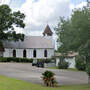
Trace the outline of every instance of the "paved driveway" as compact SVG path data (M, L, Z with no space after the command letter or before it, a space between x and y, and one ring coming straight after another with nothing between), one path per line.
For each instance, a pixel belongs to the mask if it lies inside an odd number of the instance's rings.
M61 85L65 85L78 84L87 84L88 82L88 77L86 73L84 72L76 72L72 71L60 70L53 70L44 68L40 68L32 67L31 64L27 64L15 63L0 63L0 75L4 75L10 77L16 78L22 80L29 81L33 83L41 84L42 82L42 78L41 80L42 74L45 70L49 70L53 71L56 75L55 74L57 82Z

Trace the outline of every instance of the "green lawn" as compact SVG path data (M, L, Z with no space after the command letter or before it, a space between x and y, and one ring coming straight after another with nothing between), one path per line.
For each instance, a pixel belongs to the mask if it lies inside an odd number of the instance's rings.
M14 78L9 78L4 76L0 76L0 90L90 90L90 84L86 85L77 85L73 86L75 85L71 86L62 86L55 88L47 88L47 87L35 84L34 84L20 80L12 79Z

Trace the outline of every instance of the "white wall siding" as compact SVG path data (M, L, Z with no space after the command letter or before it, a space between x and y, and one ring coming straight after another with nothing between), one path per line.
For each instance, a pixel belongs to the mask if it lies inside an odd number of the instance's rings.
M47 58L50 58L53 56L54 56L54 49L35 49L36 50L36 58L40 58L39 59L41 58L46 58L46 57L44 57L44 50L47 50L47 54ZM23 51L24 49L9 49L6 48L4 53L4 57L13 57L13 50L16 50L16 57L24 58L23 57ZM26 57L29 58L34 58L33 55L33 51L34 49L26 49L25 48L26 52Z
M46 58L44 59L48 58L52 58L50 57L54 56L54 49L36 49L37 51L37 58ZM44 51L47 50L47 57L44 57Z
M69 68L75 68L75 57L71 58L67 58L65 59L67 63L68 61L69 63Z
M16 57L23 58L23 51L24 49L15 49L16 50ZM13 53L13 52L12 53ZM13 55L13 54L12 54ZM13 56L12 57L13 57Z
M54 50L53 49L49 49L47 50L48 52L47 56L48 54L48 58L52 58L50 57L54 56Z
M5 47L5 50L3 54L4 57L12 57L12 51L13 53L12 49L6 49Z
M26 49L27 53L27 58L33 58L33 49Z
M36 52L37 53L36 56L38 58L44 58L44 49L37 49Z
M56 65L57 67L60 61L60 59L58 58L56 58Z

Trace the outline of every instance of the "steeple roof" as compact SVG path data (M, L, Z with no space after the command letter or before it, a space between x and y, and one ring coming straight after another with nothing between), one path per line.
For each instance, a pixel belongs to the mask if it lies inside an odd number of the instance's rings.
M50 28L49 25L47 25L43 33L44 37L47 33L48 36L52 36L53 33Z

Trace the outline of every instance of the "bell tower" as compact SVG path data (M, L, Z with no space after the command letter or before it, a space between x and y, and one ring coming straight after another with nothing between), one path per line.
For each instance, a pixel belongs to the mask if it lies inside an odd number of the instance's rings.
M48 24L47 25L43 33L43 37L46 38L46 39L51 41L54 46L53 34L53 33Z
M47 25L43 33L43 36L52 36L53 34L53 33L50 28L49 25Z

